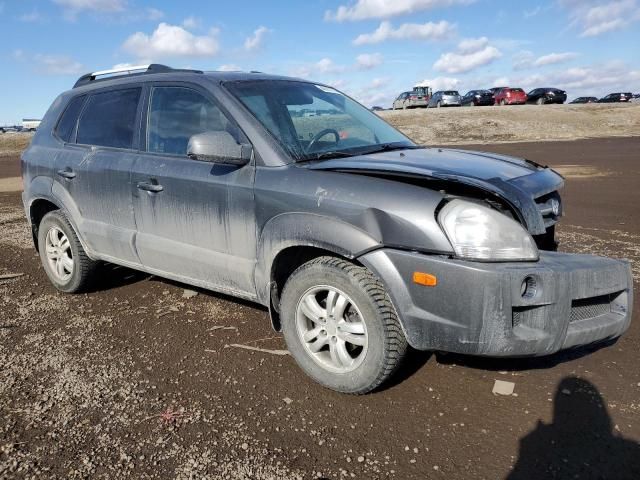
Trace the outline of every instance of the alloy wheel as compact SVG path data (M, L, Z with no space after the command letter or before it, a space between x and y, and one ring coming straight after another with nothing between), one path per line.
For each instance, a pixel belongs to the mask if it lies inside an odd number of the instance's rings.
M367 329L359 309L349 296L337 288L330 286L317 286L308 290L301 296L296 309L296 327L299 338L306 351L315 362L326 370L337 373L345 373L356 369L363 361L367 353L368 341Z
M60 229L56 227L51 227L47 233L45 242L46 256L50 269L53 274L60 282L65 283L70 279L73 273L74 263L70 242L65 233Z

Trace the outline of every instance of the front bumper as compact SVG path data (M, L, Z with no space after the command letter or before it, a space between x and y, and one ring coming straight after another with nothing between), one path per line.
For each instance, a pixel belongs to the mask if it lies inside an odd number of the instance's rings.
M439 256L387 249L380 249L364 255L358 259L382 279L396 308L409 344L416 349L444 351L489 356L533 356L550 354L566 348L589 344L619 337L629 326L632 314L633 286L629 262L594 256L548 252L542 252L538 262L486 263L462 261ZM436 275L438 284L434 287L425 287L412 282L412 275L415 270ZM535 281L535 294L522 296L521 289L523 280L528 277Z

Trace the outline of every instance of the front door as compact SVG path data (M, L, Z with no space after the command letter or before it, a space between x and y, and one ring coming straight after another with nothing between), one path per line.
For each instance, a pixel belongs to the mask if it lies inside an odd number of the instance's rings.
M253 275L256 253L256 234L253 187L255 170L253 162L241 167L195 160L187 157L187 145L191 136L208 131L228 131L241 143L248 143L241 131L228 117L209 93L194 86L155 84L150 87L146 128L146 152L141 154L134 163L132 174L134 189L133 203L137 228L136 248L142 264L149 269L170 277L227 292L251 297L256 296Z

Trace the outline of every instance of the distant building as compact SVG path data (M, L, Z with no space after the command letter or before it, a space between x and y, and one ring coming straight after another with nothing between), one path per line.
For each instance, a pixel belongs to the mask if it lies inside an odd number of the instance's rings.
M39 126L42 120L38 119L22 119L22 126L24 130L36 130Z

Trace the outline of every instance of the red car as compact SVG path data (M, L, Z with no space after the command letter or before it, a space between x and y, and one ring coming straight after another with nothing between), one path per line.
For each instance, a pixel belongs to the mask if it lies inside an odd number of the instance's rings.
M503 87L496 91L494 95L495 104L505 106L503 105L525 104L527 100L527 96L524 90L520 88Z

